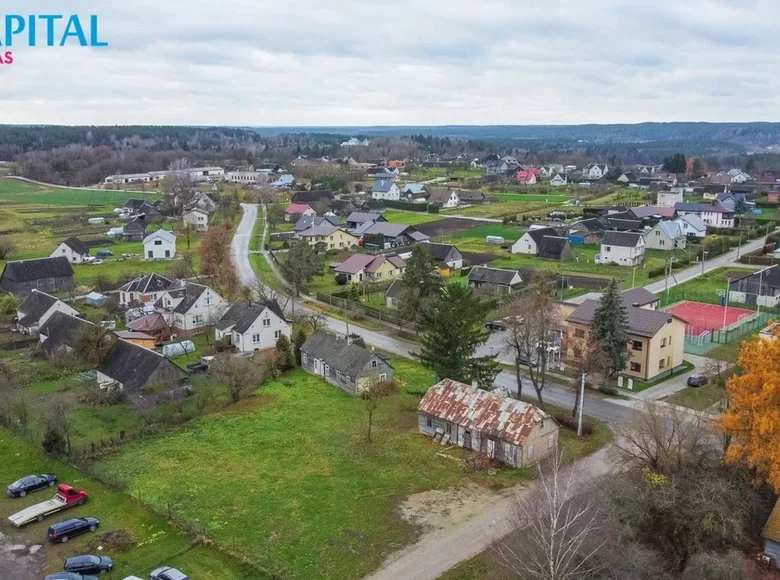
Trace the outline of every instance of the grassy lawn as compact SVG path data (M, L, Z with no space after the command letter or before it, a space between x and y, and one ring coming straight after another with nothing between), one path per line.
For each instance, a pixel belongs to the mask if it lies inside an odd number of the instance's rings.
M675 292L683 292L691 295L693 300L697 293L700 294L715 297L718 290L726 291L728 286L728 280L743 275L755 272L755 268L726 267L728 268L718 268L698 277L683 283L675 287Z
M745 342L755 339L759 335L760 329L743 336L740 340L736 340L729 343L720 345L709 351L706 356L710 358L735 363L738 358L740 349ZM767 321L767 326L770 324Z
M413 493L458 485L467 479L485 483L489 475L465 473L457 462L437 455L439 449L417 433L416 397L401 390L398 395L382 400L375 416L374 443L365 442L366 418L364 403L298 369L263 387L256 397L228 411L193 421L186 429L158 438L132 443L98 465L105 477L117 478L142 499L162 509L168 504L189 521L201 523L216 541L257 565L286 576L312 578L358 578L377 566L389 552L413 539L416 529L398 518L393 510L401 498ZM434 384L433 375L410 361L393 359L396 374L410 386ZM509 483L529 478L529 471L505 470L492 479ZM459 449L448 452L460 457Z
M447 236L455 240L462 238L477 238L483 241L488 235L499 236L503 237L508 242L513 242L522 237L524 230L517 226L505 225L498 223L491 223L467 229Z
M574 196L561 194L550 194L499 193L494 194L499 200L504 201L540 202L551 203L563 203L574 198Z
M283 285L274 274L269 265L264 255L259 253L250 254L250 262L256 275L261 281L265 285L275 290L280 291L283 289Z
M668 403L685 407L701 411L709 411L711 407L723 399L723 390L714 384L709 384L699 388L688 387L664 399Z
M449 213L468 216L486 218L501 218L505 216L518 216L545 215L553 211L562 207L562 202L555 202L547 203L543 201L517 201L513 199L512 201L503 201L496 203L492 203L481 205L476 205L465 208L459 208L444 211L440 214L445 216ZM568 211L576 211L575 206L566 206ZM513 196L513 198L520 198L520 195Z
M633 383L633 391L636 392L641 391L664 382L674 377L691 372L696 366L684 359L680 369L670 375L665 375L652 381L643 381L635 379Z
M54 494L45 490L22 499L0 498L0 531L15 541L31 544L44 543L47 525L68 517L96 516L100 521L98 532L77 537L67 544L45 545L42 550L44 566L43 573L51 573L62 569L63 559L78 553L88 553L95 550L94 544L100 533L123 529L132 535L134 542L130 549L121 553L103 552L113 557L116 565L114 576L121 577L132 574L144 577L155 567L165 564L179 567L194 578L217 580L240 580L261 579L265 577L263 573L245 566L212 548L194 545L192 536L180 531L165 520L146 509L136 501L124 494L113 490L82 474L70 465L50 459L23 439L0 429L0 459L3 465L3 472L9 481L19 476L37 472L55 472L61 481L84 487L90 496L87 505L69 510L64 514L51 516L42 523L34 523L20 529L13 528L6 518L20 509L50 498Z
M391 223L402 223L408 225L416 225L441 220L443 215L435 214L431 214L426 212L422 212L387 210L382 215Z
M490 577L490 570L486 558L485 553L483 552L472 558L461 563L444 574L437 580L483 580Z
M112 209L124 203L129 197L149 199L160 199L161 195L140 192L134 193L115 191L65 189L52 187L47 187L18 180L17 179L0 179L0 201L24 204L34 204L46 206L91 206L99 210Z

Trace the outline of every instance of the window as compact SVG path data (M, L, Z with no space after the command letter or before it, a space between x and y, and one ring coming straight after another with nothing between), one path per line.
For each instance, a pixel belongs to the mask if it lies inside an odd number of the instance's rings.
M276 330L274 333L274 337L277 341L281 336L281 330Z
M265 327L270 327L271 323L270 319L268 318L266 318L262 320L262 326Z
M432 420L431 416L427 415L426 418L426 423L427 427L432 427Z
M379 380L382 381L386 381L387 379L387 374L385 373L383 373L379 375Z
M631 362L630 365L630 370L633 372L641 372L641 363Z
M533 444L527 446L527 456L528 460L532 460L534 456L534 448Z
M656 236L660 236L660 230L656 230L656 233L655 231Z
M611 247L609 246L603 246L603 251L605 252L609 252L611 251Z
M206 305L210 305L212 303L212 299L211 296L207 296L205 299L205 303Z
M194 324L199 324L203 323L203 316L201 315L194 315L192 318L193 325Z
M330 376L330 369L329 365L326 364L324 368L325 376Z
M659 362L659 370L664 369L665 367L665 359L661 359Z
M377 366L377 362L376 360L372 360L371 365L372 368L376 368Z
M631 348L635 351L640 351L641 353L643 345L641 341L632 341Z
M160 246L162 245L162 241L160 240L154 240L154 245L156 246Z
M671 347L672 341L672 336L670 335L668 339L668 345L670 345Z
M661 348L665 347L666 345L666 340L668 339L664 338L663 338L661 342Z
M259 343L261 340L260 334L253 334L252 337L252 342L255 343Z
M548 446L547 444L548 449L552 448L554 445L554 435L549 435L548 438Z
M660 244L658 245L665 245L665 241L664 240L660 240Z
M453 426L449 423L447 423L446 426L446 433L451 434L452 430L451 427Z
M306 353L302 353L302 363L306 363L307 361L307 357Z
M583 329L575 329L574 334L575 337L578 338L584 338L585 336L585 330Z
M348 375L346 375L346 382L349 383L351 382L351 377Z

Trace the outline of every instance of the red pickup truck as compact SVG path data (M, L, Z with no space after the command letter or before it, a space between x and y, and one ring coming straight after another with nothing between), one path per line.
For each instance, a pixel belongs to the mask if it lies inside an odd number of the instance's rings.
M84 504L87 500L87 494L85 490L75 488L67 484L59 484L57 488L57 493L54 498L31 506L17 513L12 515L8 518L17 528L33 521L42 521L45 516L75 506Z

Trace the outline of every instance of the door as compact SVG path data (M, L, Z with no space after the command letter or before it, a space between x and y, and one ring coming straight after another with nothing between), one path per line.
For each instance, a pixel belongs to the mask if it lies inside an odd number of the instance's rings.
M464 449L471 449L471 434L470 430L464 430L463 441L463 445Z
M490 458L495 458L495 441L491 439L487 439L487 453Z
M146 256L150 259L152 259L154 255L153 251L151 250L149 250L147 254L149 254Z
M165 257L168 258L170 257L170 250L165 250Z

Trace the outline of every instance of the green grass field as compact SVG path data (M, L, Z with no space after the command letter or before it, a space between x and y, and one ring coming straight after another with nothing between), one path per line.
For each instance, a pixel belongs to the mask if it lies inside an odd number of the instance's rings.
M738 267L730 267L726 268L718 268L698 277L683 283L675 287L675 292L681 292L690 293L692 297L697 293L708 295L715 297L718 290L726 292L728 285L728 280L743 275L757 271L756 268Z
M267 578L261 571L243 565L215 549L193 544L194 536L180 531L164 519L148 510L137 501L84 475L70 465L48 458L22 438L0 429L0 453L5 479L9 481L29 473L44 472L55 472L60 480L86 489L90 500L83 506L71 509L61 515L52 515L42 523L32 523L20 529L14 529L7 520L8 516L25 507L50 498L54 493L45 490L20 499L0 498L0 532L8 535L10 541L28 544L45 544L41 552L45 574L61 570L63 559L78 553L88 553L95 550L95 542L101 533L123 529L131 534L134 542L129 550L121 553L102 552L113 557L115 562L114 576L118 578L133 574L145 578L153 568L162 565L178 566L193 578L213 580L251 580ZM88 515L95 516L101 521L97 532L80 536L65 544L52 545L45 542L46 527L52 523L70 517L79 517Z
M432 214L425 212L407 212L391 210L387 210L382 214L390 223L401 223L409 225L416 225L440 220L444 216L437 214Z
M713 384L709 384L699 388L688 387L664 399L668 403L685 407L700 411L720 412L714 406L718 403L724 400L724 391L719 387Z
M394 510L399 500L409 494L457 485L468 479L481 482L489 476L464 472L457 462L437 455L439 449L417 433L417 397L403 392L382 400L375 416L374 441L369 444L365 439L367 420L363 402L298 369L261 388L258 396L225 412L194 421L186 429L158 438L132 443L99 464L99 472L124 482L129 490L161 509L169 504L187 520L201 522L216 541L258 565L287 578L359 578L377 566L387 554L412 539L416 529L399 519ZM410 386L429 386L435 382L432 374L407 360L392 359L397 375ZM531 472L506 470L491 479L507 483L529 478ZM450 450L451 455L460 456L460 450Z
M503 201L496 203L490 203L482 205L475 205L464 208L457 208L450 210L443 210L440 215L454 214L480 218L491 218L498 219L508 216L516 216L521 219L521 216L546 215L551 212L564 207L562 202L555 202L547 203L543 201L518 201L514 198L520 198L520 195L515 195L511 201ZM567 211L578 211L575 206L565 206Z
M14 179L2 178L0 182L0 201L22 204L33 204L45 206L88 206L96 208L95 211L110 210L124 203L129 197L151 199L160 199L161 195L140 192L132 193L115 191L66 189L42 186Z
M508 193L499 193L494 194L499 200L504 201L536 202L555 203L563 203L574 198L572 195L556 194L540 194Z
M498 223L492 223L470 228L447 236L455 240L469 238L481 239L483 242L487 236L498 236L503 237L506 241L511 243L522 237L524 230L517 226L509 225L505 225Z

